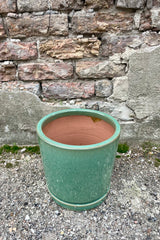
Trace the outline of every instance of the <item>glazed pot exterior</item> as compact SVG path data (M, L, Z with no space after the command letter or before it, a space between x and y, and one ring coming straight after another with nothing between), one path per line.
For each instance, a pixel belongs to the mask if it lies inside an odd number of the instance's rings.
M118 145L118 143L120 132L120 126L114 118L104 113L98 111L85 109L68 109L49 114L40 120L37 126L37 131L45 175L49 192L55 201L62 206L74 210L85 210L93 208L103 202L109 190L110 186L111 177ZM102 142L95 144L78 146L76 145L68 145L57 142L45 136L42 130L45 125L54 120L66 116L71 116L74 115L84 115L102 119L113 126L115 130L114 134L108 139Z

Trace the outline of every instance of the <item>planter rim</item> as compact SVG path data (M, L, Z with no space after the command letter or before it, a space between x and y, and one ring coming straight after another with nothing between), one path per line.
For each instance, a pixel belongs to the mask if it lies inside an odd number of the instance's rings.
M48 144L62 149L79 150L88 150L102 147L111 143L117 139L120 135L120 125L117 121L116 119L109 115L100 111L95 110L76 108L78 109L67 109L54 112L51 113L47 115L40 120L37 125L37 133L40 138L41 139ZM95 116L95 114L97 118L100 118L105 121L108 120L115 126L115 131L113 135L108 139L99 143L95 144L87 145L80 145L82 146L74 145L69 145L58 142L55 141L49 138L43 133L42 128L43 124L49 119L57 116L57 119L61 117L67 116L71 116L72 115L76 115Z

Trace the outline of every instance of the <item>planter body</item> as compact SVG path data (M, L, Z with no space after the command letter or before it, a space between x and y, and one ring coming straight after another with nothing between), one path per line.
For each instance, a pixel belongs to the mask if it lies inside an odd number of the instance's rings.
M94 110L76 109L64 110L58 112L52 113L41 119L37 126L37 131L39 138L39 142L45 175L49 192L57 203L62 206L74 210L85 210L93 208L100 204L105 198L109 190L112 171L114 165L114 161L117 149L120 131L120 127L117 121L109 115ZM54 141L45 136L42 129L46 124L58 118L70 115L85 115L103 119L115 128L115 132L112 137L105 141L96 144L79 146L62 144Z

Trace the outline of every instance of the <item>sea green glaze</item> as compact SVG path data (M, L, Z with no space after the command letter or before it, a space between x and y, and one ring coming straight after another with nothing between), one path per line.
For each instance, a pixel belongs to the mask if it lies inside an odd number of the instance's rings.
M112 171L116 154L120 132L120 125L114 118L104 113L98 111L85 109L69 109L51 113L40 120L37 126L37 130L41 154L46 178L48 189L54 200L61 206L74 210L85 210L93 208L103 202L109 190ZM70 115L85 115L102 119L111 124L115 128L115 132L113 136L107 140L97 144L79 146L62 144L54 141L45 136L42 131L42 127L51 121L60 117L67 116Z

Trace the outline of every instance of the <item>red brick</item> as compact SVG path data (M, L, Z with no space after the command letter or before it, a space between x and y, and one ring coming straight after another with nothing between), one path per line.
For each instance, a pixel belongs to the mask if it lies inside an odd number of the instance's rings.
M36 63L20 64L18 67L19 79L22 80L31 80L29 81L35 80L39 81L40 80L49 80L62 79L66 79L72 77L73 73L73 67L71 64L62 62L58 62L60 63L46 63L48 64L42 63Z
M7 63L0 64L0 81L11 81L16 80L16 67L13 63L5 62Z
M2 13L15 12L16 10L16 0L0 0L0 13Z
M0 60L27 60L36 59L37 57L37 46L35 42L29 42L11 41L0 42Z
M8 29L10 36L18 38L25 37L41 35L46 35L48 31L49 23L49 15L38 16L34 16L31 14L24 14L20 15L17 15L17 18L9 17L6 18L6 21Z
M94 82L70 82L62 81L60 82L48 83L42 83L43 90L43 94L45 98L52 99L65 99L82 98L89 98L93 96L94 96L95 90L94 86Z
M102 12L90 13L83 11L79 11L75 13L72 19L71 25L74 32L83 34L94 33L99 33L109 31L117 31L115 32L122 31L127 31L132 30L133 26L133 21L134 13L126 11L115 11L107 10L109 11Z
M52 15L47 14L38 16L34 16L33 14L28 14L24 13L26 14L20 14L15 16L9 15L6 19L6 21L10 36L18 38L25 37L36 36L40 36L47 35L49 31L50 35L67 35L68 33L68 19L67 14L50 14Z

